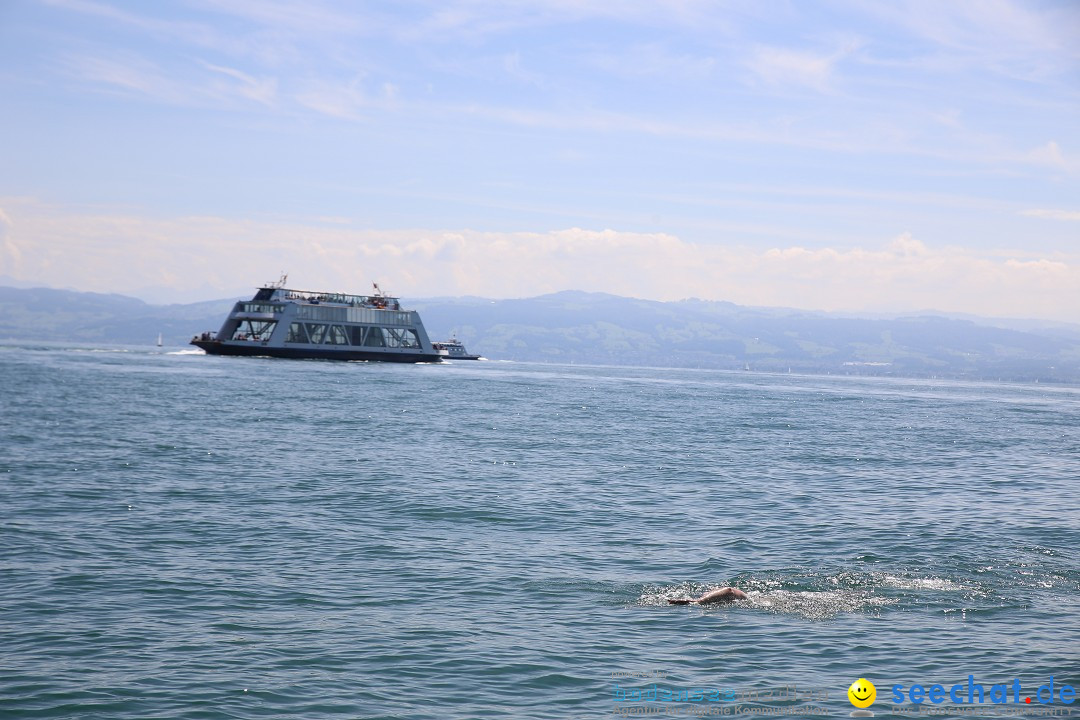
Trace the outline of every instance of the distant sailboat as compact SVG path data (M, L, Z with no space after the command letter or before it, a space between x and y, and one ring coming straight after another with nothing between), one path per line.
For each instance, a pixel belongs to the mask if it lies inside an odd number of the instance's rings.
M163 345L163 338L161 333L159 333L157 340L157 347L162 347Z

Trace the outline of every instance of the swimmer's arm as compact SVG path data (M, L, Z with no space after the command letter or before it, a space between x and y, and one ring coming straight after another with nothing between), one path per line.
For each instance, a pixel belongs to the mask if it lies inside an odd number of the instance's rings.
M691 599L669 599L669 604L704 604L724 602L731 602L738 599L744 599L747 597L745 593L738 589L730 586L708 592L697 598Z
M705 594L695 600L696 603L702 604L718 602L731 602L738 599L744 599L747 597L745 593L738 589L730 586L717 589Z

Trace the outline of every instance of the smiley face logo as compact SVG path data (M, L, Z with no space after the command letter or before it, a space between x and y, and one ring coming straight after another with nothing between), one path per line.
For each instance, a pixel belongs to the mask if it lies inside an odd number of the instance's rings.
M848 696L851 703L857 708L866 708L872 704L876 698L876 689L874 685L864 678L858 678L848 689Z

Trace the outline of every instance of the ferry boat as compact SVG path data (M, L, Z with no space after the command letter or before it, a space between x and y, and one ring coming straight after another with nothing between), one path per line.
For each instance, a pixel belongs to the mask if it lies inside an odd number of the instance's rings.
M193 338L190 343L213 355L262 356L291 358L357 360L403 362L440 362L443 356L430 340L416 311L402 310L398 298L385 295L376 284L372 296L294 290L284 287L286 277L282 276L281 280L259 288L251 301L238 301L217 332L205 332Z
M436 350L444 359L463 360L482 360L481 356L469 353L461 342L455 338L450 339L433 343L433 346Z

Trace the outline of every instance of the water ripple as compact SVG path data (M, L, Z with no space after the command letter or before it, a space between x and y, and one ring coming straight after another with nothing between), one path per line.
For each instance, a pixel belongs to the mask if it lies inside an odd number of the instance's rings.
M848 713L845 688L857 676L887 684L1021 677L1026 686L1079 676L1070 627L1080 615L1080 513L1072 500L1080 470L1080 392L1070 388L491 363L398 367L368 363L288 362L111 349L0 346L4 388L0 418L0 620L5 633L0 715L47 718L549 718L613 714L612 678L628 671L662 672L666 684L766 689L792 684L829 689L828 710ZM746 589L749 599L725 606L671 607L666 601L728 584Z

